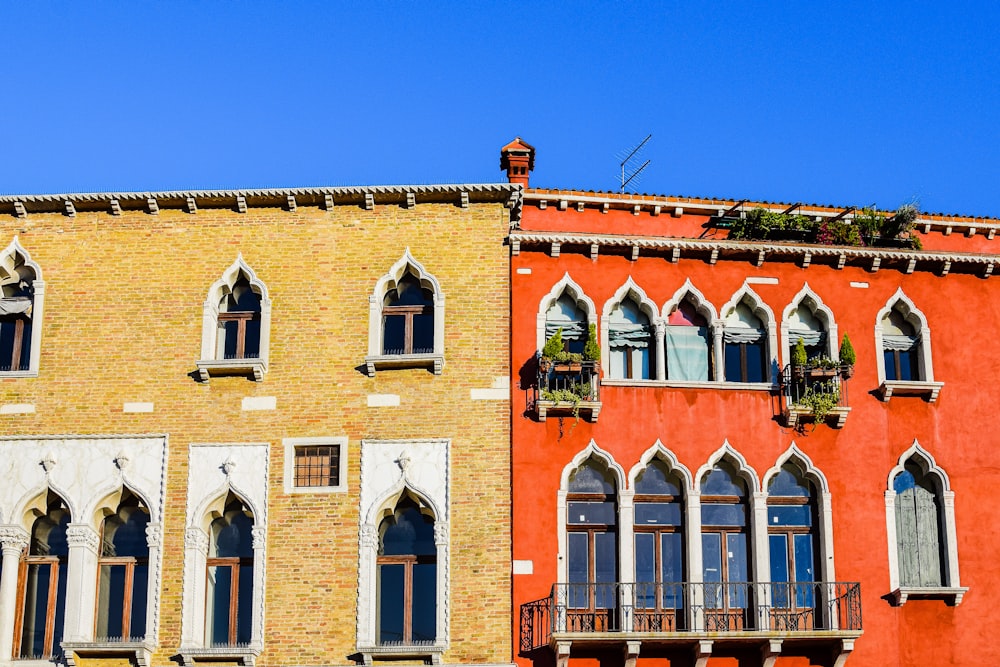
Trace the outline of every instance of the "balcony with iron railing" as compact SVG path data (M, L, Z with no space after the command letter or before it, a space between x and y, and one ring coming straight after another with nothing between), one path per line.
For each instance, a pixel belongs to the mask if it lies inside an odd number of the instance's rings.
M806 421L811 421L817 425L827 422L836 428L842 428L851 409L848 404L847 379L853 369L846 365L822 365L809 363L803 365L789 364L782 371L780 384L783 401L783 415L788 426L794 428Z
M715 583L612 583L554 584L549 597L524 604L520 609L520 651L523 656L548 647L555 649L561 667L573 648L621 646L630 654L646 649L690 648L703 653L718 648L787 652L820 646L839 656L850 652L862 631L860 585L854 582L762 583L737 582Z
M570 415L575 418L584 417L595 423L601 410L600 391L600 364L596 361L553 361L540 356L537 359L537 378L531 399L531 408L536 414L539 421L545 421L548 416L565 416Z

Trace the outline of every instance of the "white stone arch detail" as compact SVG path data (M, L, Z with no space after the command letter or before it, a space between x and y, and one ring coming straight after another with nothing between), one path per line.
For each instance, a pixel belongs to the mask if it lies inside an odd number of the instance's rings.
M885 305L876 315L874 326L877 370L880 383L886 382L885 364L883 352L883 344L882 321L888 314L898 306L906 322L910 324L916 329L919 340L919 350L918 365L920 373L920 382L934 383L931 338L931 332L925 315L900 288L889 298Z
M385 493L373 504L364 520L365 524L374 525L377 529L382 520L387 517L390 512L394 511L403 496L412 495L420 504L425 505L432 515L436 523L440 520L441 510L427 492L422 490L411 482L407 482L401 479L393 488Z
M659 317L659 310L657 306L635 282L630 275L627 280L603 306L600 325L600 336L602 357L610 367L610 347L609 343L610 317L614 307L630 297L638 304L640 311L646 315L654 332L654 348L653 355L655 363L659 365L662 354L662 324ZM656 379L660 379L655 371L650 374Z
M268 364L272 304L267 287L263 281L259 279L254 271L245 261L240 253L234 263L224 271L221 277L213 283L209 289L203 308L203 323L201 359L198 364L202 380L207 380L213 368L220 367L225 370L241 369L252 370L257 381L262 380ZM261 313L259 357L233 360L219 359L217 350L218 332L218 318L222 299L231 293L233 287L241 276L246 278L252 290L260 299Z
M959 561L957 545L957 532L955 516L955 493L951 488L949 476L945 470L937 464L932 454L915 439L910 447L901 454L896 465L891 469L887 478L885 497L890 588L898 604L905 603L908 596L917 596L922 589L901 589L900 581L895 512L895 501L896 495L893 483L897 475L904 471L906 462L912 461L918 465L924 474L931 475L938 481L942 504L940 515L942 538L946 542L941 548L941 554L945 561L943 569L946 579L943 583L943 589L938 591L932 590L927 592L943 595L953 600L953 604L959 604L967 588L961 587L959 572Z
M604 465L614 478L618 502L619 522L621 524L623 505L626 500L626 475L622 466L615 461L613 455L599 447L592 438L588 445L577 453L561 472L557 501L558 553L557 557L559 582L568 581L568 540L567 536L568 510L567 496L570 476L592 457ZM620 533L618 539L619 575L625 574L631 560L632 546L626 544L625 534ZM627 504L624 511L629 512L631 505Z
M75 522L81 515L80 510L71 499L66 490L59 488L57 484L49 483L41 487L37 487L26 494L19 502L12 516L18 525L26 530L30 536L35 521L47 513L47 502L48 494L52 493L60 498L66 505L69 511L71 522Z
M436 277L427 271L419 261L415 259L408 246L403 254L377 282L373 291L369 296L369 330L368 357L375 359L385 356L401 356L399 355L383 355L383 320L382 311L384 298L387 292L395 288L398 282L408 273L416 277L422 288L431 291L434 316L434 351L432 355L441 359L434 362L434 373L440 374L443 363L445 332L445 296ZM377 365L370 364L368 368L369 375L373 376Z
M736 291L730 300L720 308L720 328L724 332L726 319L742 301L748 304L755 316L763 322L767 331L766 336L768 347L766 358L768 365L766 382L776 385L780 371L777 353L778 344L777 324L772 310L764 301L745 281L742 286ZM719 362L720 372L720 379L725 377L722 365L724 361L724 350L720 349L715 356Z
M710 456L704 465L699 468L693 481L692 498L696 498L699 511L697 518L697 536L697 540L698 574L700 578L702 567L700 545L701 521L700 513L701 482L717 463L724 460L732 464L737 474L747 483L749 512L748 542L752 550L749 558L750 576L753 581L768 581L770 571L767 538L767 516L766 495L761 489L757 474L740 452L731 446L727 439L720 448Z
M640 473L646 469L654 459L658 459L665 463L669 471L680 475L683 482L685 497L689 495L693 487L693 478L691 472L679 461L674 453L662 443L658 438L652 446L641 455L639 461L630 470L628 474L628 490L634 493L634 486Z
M821 568L815 580L825 582L836 582L834 558L834 548L832 510L832 498L827 479L823 472L815 466L808 455L793 441L785 452L779 456L774 466L767 471L762 478L762 491L767 495L772 480L780 471L783 466L790 463L796 466L806 478L812 481L818 497L816 499L819 516L817 530L819 541L820 556L819 560Z
M33 295L30 318L32 322L30 341L23 341L21 345L30 344L29 367L18 371L7 371L0 373L3 377L34 377L38 375L41 348L44 308L45 286L40 265L33 260L25 248L20 243L17 235L0 254L0 286L24 279L24 277L17 267L25 267L33 273L31 282Z
M839 361L839 337L837 324L832 311L810 287L806 281L802 288L793 298L788 306L784 309L780 326L781 332L781 352L783 356L782 362L787 365L791 362L791 349L796 341L791 340L790 317L802 305L806 305L817 319L823 324L827 333L827 348L826 355L835 361Z
M587 316L587 323L597 323L597 312L594 302L584 293L582 289L570 276L567 271L564 275L540 301L536 324L536 349L541 351L546 341L545 336L545 328L546 314L549 308L565 293L572 297L585 312Z

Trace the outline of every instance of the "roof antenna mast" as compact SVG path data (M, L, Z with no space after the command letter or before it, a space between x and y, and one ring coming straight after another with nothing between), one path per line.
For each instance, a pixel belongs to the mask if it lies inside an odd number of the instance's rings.
M620 161L620 193L624 193L627 185L634 180L638 183L640 173L650 164L651 160L646 160L640 165L636 166L641 159L640 152L653 136L649 134L633 149L625 155L623 152L618 155L619 159L624 154L624 158Z

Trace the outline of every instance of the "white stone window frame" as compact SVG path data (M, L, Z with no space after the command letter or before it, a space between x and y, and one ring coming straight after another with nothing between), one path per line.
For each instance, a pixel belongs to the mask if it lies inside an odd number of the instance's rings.
M731 386L748 389L770 390L778 386L780 371L778 355L778 327L772 310L766 303L745 281L741 288L719 309L720 319L717 327L718 333L716 339L719 343L714 350L720 380ZM767 381L757 383L747 382L725 382L725 352L724 333L727 319L740 303L746 303L757 318L763 323L766 330L765 338L768 348L765 356Z
M907 600L923 598L942 599L951 606L959 605L968 587L962 587L960 581L957 533L955 515L955 494L950 485L950 480L945 470L938 465L933 457L915 438L912 445L900 455L896 466L889 472L885 494L886 523L888 546L888 562L891 598L897 606L905 604ZM915 462L925 474L934 476L938 482L942 507L939 517L941 523L941 538L945 543L941 548L941 556L946 560L943 570L946 580L943 587L904 587L900 585L899 563L896 527L896 517L894 479L905 470L905 464L910 461Z
M798 339L793 340L790 320L793 314L803 305L809 309L815 318L823 324L827 335L826 354L831 360L839 362L839 334L835 318L832 311L814 291L805 283L803 287L793 298L789 305L784 309L780 326L781 334L781 349L784 365L791 364L791 353Z
M651 338L651 350L655 367L651 369L651 379L614 378L619 381L640 386L654 380L665 380L665 362L663 358L664 342L663 323L660 318L658 306L647 296L645 291L634 282L630 275L627 280L604 305L601 318L600 334L602 358L606 360L605 369L610 370L611 349L610 344L611 314L618 305L630 298L638 305L641 312L646 315L653 330Z
M262 381L268 369L269 359L269 346L272 304L267 287L239 254L236 260L209 289L203 308L203 317L201 359L196 362L200 380L207 382L212 375L220 374L251 373L255 381ZM222 300L231 293L234 285L242 277L246 278L255 294L260 298L261 311L259 353L257 358L229 359L218 359L217 345L219 328L218 319Z
M348 436L332 436L330 437L314 437L286 438L282 441L284 449L284 493L289 494L302 494L345 493L347 489L347 477ZM331 486L295 486L295 455L298 448L311 446L335 446L339 448L338 461L338 476L339 484Z
M685 282L664 305L661 312L661 317L664 327L668 326L669 317L682 303L686 299L695 306L695 310L707 321L711 338L712 370L712 377L706 382L697 382L673 380L666 379L667 386L691 388L706 387L718 387L724 378L722 365L719 356L722 349L722 323L717 314L713 305L704 295L688 278ZM664 363L666 359L665 340L664 342ZM664 369L664 378L670 369Z
M421 263L415 259L408 246L403 254L377 282L373 291L369 296L369 326L368 353L364 360L369 377L374 377L377 370L384 369L418 367L430 367L435 375L440 375L443 370L445 354L445 296L437 279L425 269ZM422 288L432 292L434 337L433 353L387 355L383 353L384 326L383 317L383 303L386 296L408 272L416 277Z
M0 254L0 282L5 283L16 279L17 274L15 268L19 256L24 266L34 272L34 278L32 282L33 294L31 310L32 329L30 341L22 341L22 345L30 344L29 368L25 370L13 371L0 371L1 378L37 377L39 373L44 309L45 286L40 266L32 260L28 252L21 245L17 236L11 242Z
M69 550L62 647L63 659L72 667L77 656L112 655L130 658L142 667L147 667L158 640L163 536L162 517L165 493L165 469L167 457L167 437L163 435L106 436L74 435L68 436L0 437L0 458L11 463L14 472L0 488L0 540L5 561L0 587L0 663L12 660L14 619L17 603L18 565L23 549L27 546L34 519L44 514L48 492L55 493L65 502L72 518L67 530ZM125 488L138 497L150 513L146 534L149 550L145 636L137 641L112 642L95 640L101 525L108 514L116 512ZM18 665L50 664L46 661L18 661Z
M263 649L267 551L267 505L269 458L270 445L266 443L196 443L189 446L187 501L183 581L180 662L184 665L192 665L198 661L235 661L251 666ZM251 640L247 646L212 647L206 639L207 562L212 521L220 514L230 493L238 497L253 513L252 542L254 557L251 629Z
M585 324L588 329L590 324L597 324L597 312L593 300L588 297L581 288L570 276L567 271L564 275L540 301L539 308L536 318L536 348L540 354L546 342L546 336L545 332L547 312L559 298L565 294L574 300L585 314L587 319Z
M357 618L356 648L366 665L381 657L428 659L437 664L449 645L450 517L450 439L416 439L384 440L370 439L361 441L360 507ZM437 564L436 599L436 636L432 645L379 645L377 641L378 582L377 559L379 544L379 524L388 513L393 511L403 494L413 495L433 513Z
M917 395L926 397L929 402L935 402L944 383L934 380L931 334L926 317L905 294L900 286L889 299L886 304L876 315L874 332L877 370L879 382L879 393L884 401L889 401L893 395ZM918 366L921 376L921 380L886 380L883 343L882 320L898 307L907 322L916 329L919 340Z

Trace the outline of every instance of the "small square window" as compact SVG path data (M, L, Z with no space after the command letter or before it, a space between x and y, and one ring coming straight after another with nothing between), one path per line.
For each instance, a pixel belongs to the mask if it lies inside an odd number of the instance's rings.
M317 446L301 446L295 447L294 462L294 486L299 487L314 487L339 486L339 462L340 450L339 445L319 445Z
M285 493L325 493L346 491L346 479L347 437L318 437L316 438L288 438L283 441L285 452Z

